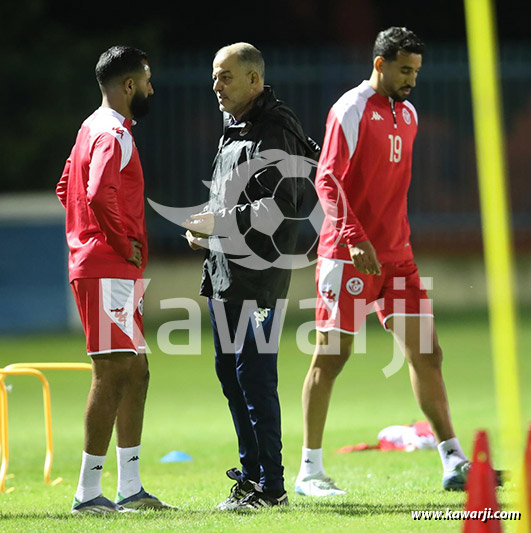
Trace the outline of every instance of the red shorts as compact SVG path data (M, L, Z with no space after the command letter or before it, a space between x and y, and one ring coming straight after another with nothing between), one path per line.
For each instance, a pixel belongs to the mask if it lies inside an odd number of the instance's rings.
M319 257L316 270L317 299L316 314L316 329L323 332L334 330L352 334L357 333L364 323L367 315L375 310L383 326L387 330L386 321L393 316L433 316L430 300L419 276L416 264L413 260L385 263L381 266L381 276L361 274L352 263L342 260Z
M145 353L145 347L143 323L142 317L143 311L144 279L134 280L110 278L86 278L74 280L71 284L85 334L87 345L87 352L89 356L118 352Z

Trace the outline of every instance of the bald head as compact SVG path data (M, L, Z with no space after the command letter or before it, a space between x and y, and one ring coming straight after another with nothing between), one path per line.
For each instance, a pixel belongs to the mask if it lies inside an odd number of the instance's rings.
M213 84L213 89L218 99L219 107L221 111L231 114L239 121L252 106L254 101L264 90L264 62L260 51L248 43L237 43L221 48L214 57L212 74Z
M239 64L248 69L257 73L263 83L265 76L265 64L261 52L251 44L243 42L239 42L223 47L216 52L215 59L227 58L231 56L235 56Z

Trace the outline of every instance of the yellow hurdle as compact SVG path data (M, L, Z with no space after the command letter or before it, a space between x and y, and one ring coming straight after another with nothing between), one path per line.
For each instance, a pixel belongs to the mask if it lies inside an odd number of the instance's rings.
M7 474L9 459L8 426L8 403L7 390L4 381L6 375L32 375L37 377L41 382L43 390L44 415L46 442L46 454L44 466L44 480L46 484L50 484L50 478L53 459L53 445L52 430L50 389L48 381L40 370L92 370L91 364L85 363L40 363L15 363L7 366L0 370L0 444L1 448L0 481L0 492L5 492L5 481Z
M25 368L7 369L0 369L1 397L2 397L1 406L1 434L2 460L0 466L0 492L5 492L5 480L7 473L9 458L8 433L8 403L7 392L4 381L6 375L32 375L37 377L41 381L43 392L44 414L46 441L46 453L44 471L45 483L49 483L50 479L50 474L53 457L53 448L51 420L51 407L49 383L42 373L38 369Z
M41 362L37 363L16 363L8 365L3 369L6 370L25 368L28 368L42 370L54 369L57 370L91 370L92 368L91 364L87 363L44 363Z

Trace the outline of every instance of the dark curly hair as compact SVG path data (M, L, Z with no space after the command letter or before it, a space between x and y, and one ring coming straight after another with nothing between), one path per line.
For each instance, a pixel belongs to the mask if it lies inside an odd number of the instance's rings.
M395 60L397 56L397 52L401 50L410 53L423 54L425 49L424 43L411 31L404 27L391 27L380 32L376 38L373 50L373 59L380 56L389 61Z

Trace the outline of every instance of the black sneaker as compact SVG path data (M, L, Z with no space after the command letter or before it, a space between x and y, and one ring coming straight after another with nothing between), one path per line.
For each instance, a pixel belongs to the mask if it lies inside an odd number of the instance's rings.
M232 486L230 496L216 507L221 510L232 510L236 508L242 499L249 495L256 487L256 483L250 480L241 481L242 473L236 468L232 468L226 472L227 476L237 482Z
M258 486L256 488L240 501L234 509L237 510L245 510L249 509L254 510L260 509L265 507L288 506L289 502L287 493L285 492L279 497L275 497L263 492L262 488Z

